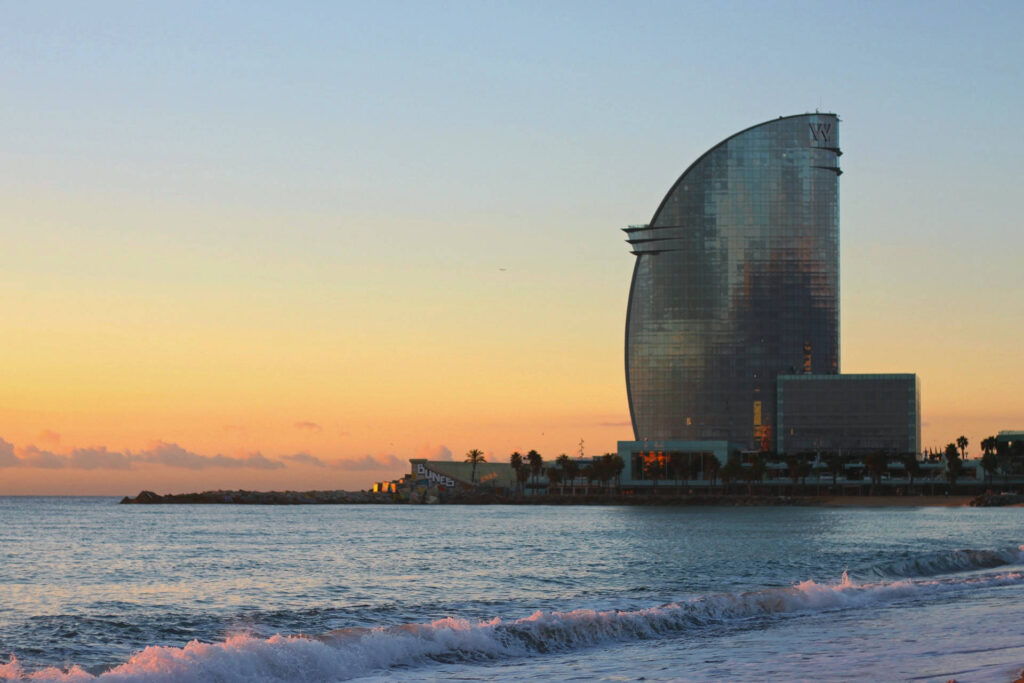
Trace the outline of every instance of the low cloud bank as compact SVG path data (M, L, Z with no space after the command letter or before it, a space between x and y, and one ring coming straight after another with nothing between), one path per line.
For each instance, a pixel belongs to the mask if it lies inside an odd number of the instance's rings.
M306 453L298 453L294 454L281 456L284 460L300 464L309 465L322 468L327 466L326 462L319 458Z
M189 451L177 444L158 441L151 448L141 451L112 451L103 446L87 448L76 448L65 454L55 453L32 445L16 450L12 444L0 437L0 467L27 467L51 469L61 469L66 468L88 470L130 470L137 463L151 463L186 469L199 470L215 467L226 468L279 469L285 467L285 463L269 459L259 452L237 457L218 454L210 456Z
M360 458L349 460L337 460L330 465L338 469L353 471L375 470L396 467L403 467L408 466L408 461L403 461L393 454L376 457L368 454Z
M429 445L425 445L416 450L416 457L436 461L453 461L454 457L453 452L446 445L442 444L436 447Z
M277 459L271 459L258 452L240 456L206 455L190 451L175 443L158 441L148 449L140 451L112 451L103 446L73 449L66 453L57 453L31 445L19 448L0 437L0 468L74 469L85 470L130 470L141 464L153 464L192 470L202 470L210 468L240 468L264 470L282 469L293 465L353 471L379 470L403 467L408 463L393 454L378 456L366 455L353 459L326 460L303 452L281 456Z

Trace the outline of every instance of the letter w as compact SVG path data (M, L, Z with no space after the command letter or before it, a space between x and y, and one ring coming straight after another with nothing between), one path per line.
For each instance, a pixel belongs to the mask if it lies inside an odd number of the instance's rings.
M815 141L828 141L831 128L831 123L822 123L812 124L808 123Z

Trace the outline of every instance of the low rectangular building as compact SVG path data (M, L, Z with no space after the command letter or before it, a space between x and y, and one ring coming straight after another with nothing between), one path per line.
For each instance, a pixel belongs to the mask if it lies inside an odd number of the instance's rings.
M855 454L880 451L892 454L919 452L921 443L920 384L917 374L852 374L824 375L807 374L803 375L779 375L777 381L776 451L780 453L816 452L827 451Z
M655 485L659 481L682 480L708 481L712 467L717 472L718 467L708 461L714 458L719 466L724 465L731 454L739 452L743 445L724 441L645 440L641 441L618 441L618 454L625 465L620 479L623 486Z

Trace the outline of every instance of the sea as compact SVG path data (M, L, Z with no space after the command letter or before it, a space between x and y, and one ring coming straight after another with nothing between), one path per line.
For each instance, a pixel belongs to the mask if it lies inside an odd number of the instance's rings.
M609 680L613 681L1015 681L1024 665L1024 508L918 508L347 505L343 506L121 505L111 497L0 497L0 680L168 682Z

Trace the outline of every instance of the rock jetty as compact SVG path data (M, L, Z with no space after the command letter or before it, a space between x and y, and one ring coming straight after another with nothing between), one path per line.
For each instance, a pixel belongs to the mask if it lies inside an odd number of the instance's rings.
M479 490L451 491L442 495L435 488L420 492L415 491L405 499L395 493L354 492L337 490L331 491L272 491L268 492L223 490L163 495L144 490L135 497L123 497L120 504L235 504L260 505L370 504L437 504L476 505L484 504L531 505L718 506L803 506L820 504L820 499L800 497L745 495L702 495L698 496L654 495L621 495L595 494L575 496L543 495L520 497L506 496Z
M986 493L978 496L971 500L969 505L973 507L998 507L1016 505L1024 505L1024 495L1019 494L999 493L1001 494Z
M234 491L221 490L192 493L159 495L151 491L143 490L135 498L125 496L119 503L124 504L238 504L261 505L286 505L392 503L391 497L365 492L354 492L338 490L316 491L275 491L265 492L238 490Z

